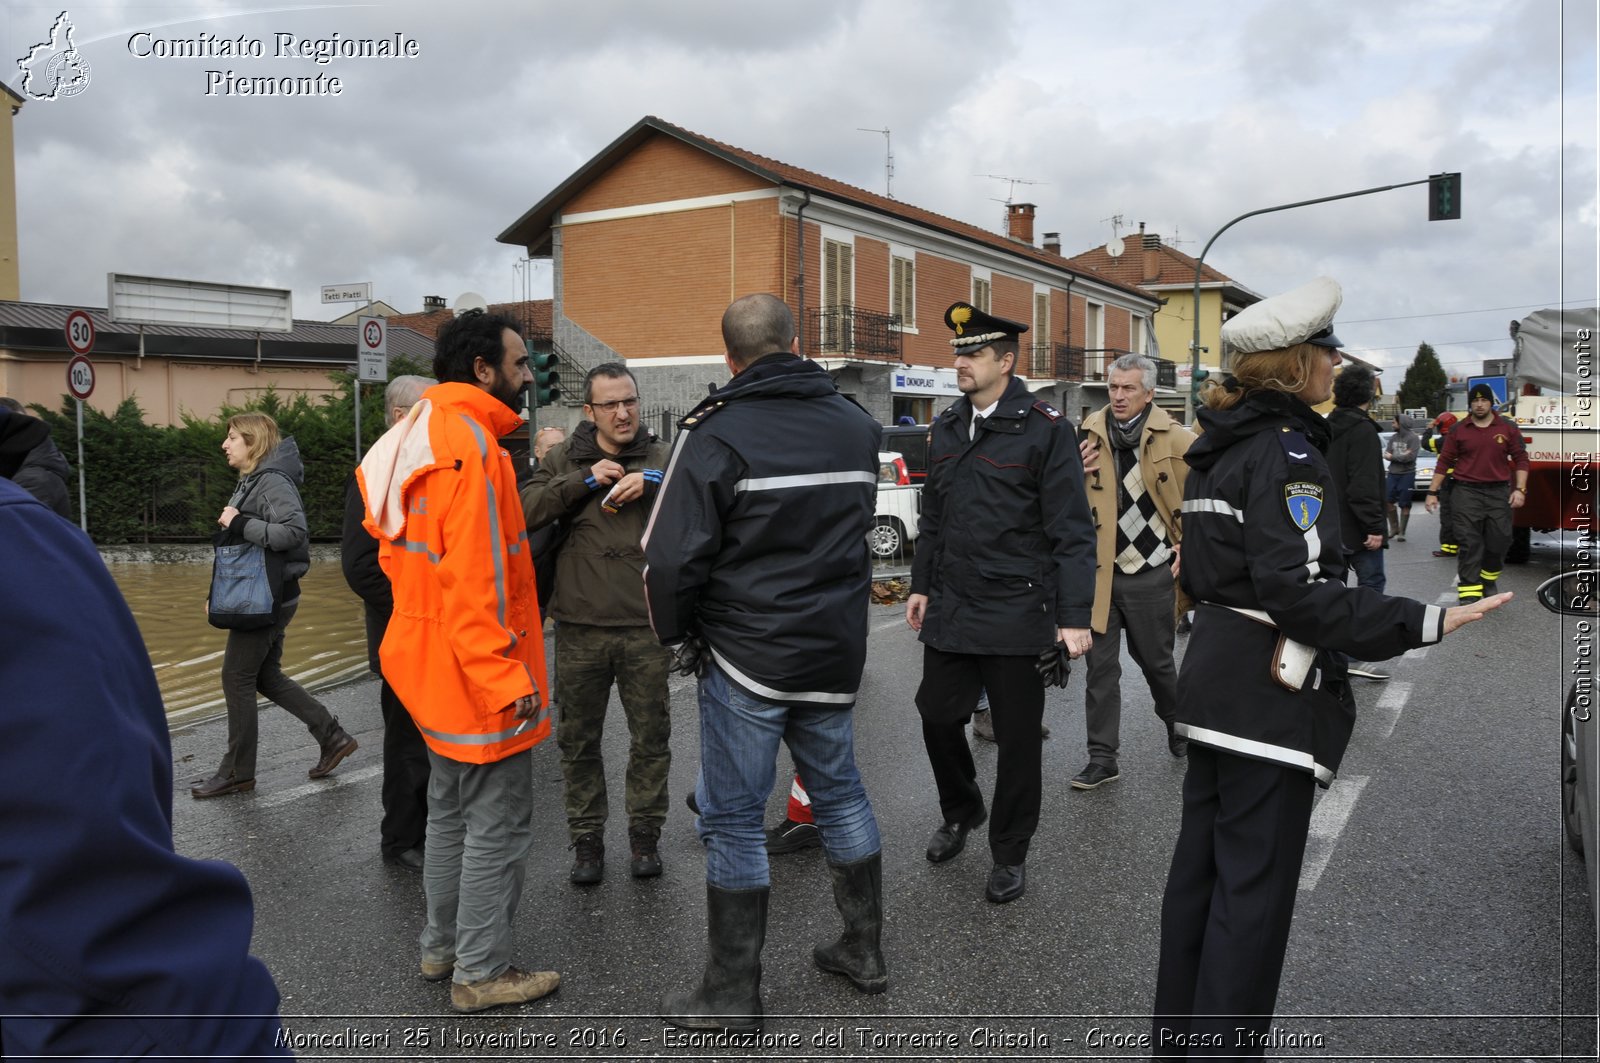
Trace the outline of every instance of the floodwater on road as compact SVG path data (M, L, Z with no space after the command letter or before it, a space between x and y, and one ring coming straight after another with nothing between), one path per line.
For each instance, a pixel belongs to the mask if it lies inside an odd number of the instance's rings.
M220 673L228 632L209 626L204 609L211 573L210 563L116 563L108 565L140 628L156 674L170 723L186 723L224 712ZM308 690L326 687L366 674L367 663L363 606L344 581L338 561L317 559L301 582L300 605L285 635L283 669Z

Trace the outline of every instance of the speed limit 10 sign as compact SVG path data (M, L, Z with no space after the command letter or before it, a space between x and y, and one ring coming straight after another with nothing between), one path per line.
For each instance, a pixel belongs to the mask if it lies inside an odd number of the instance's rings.
M69 347L76 355L87 355L93 350L95 336L95 329L90 315L85 310L73 310L67 317L65 328L66 339Z
M67 382L70 394L78 400L87 400L93 393L95 382L95 373L92 362L81 354L69 360L67 371Z

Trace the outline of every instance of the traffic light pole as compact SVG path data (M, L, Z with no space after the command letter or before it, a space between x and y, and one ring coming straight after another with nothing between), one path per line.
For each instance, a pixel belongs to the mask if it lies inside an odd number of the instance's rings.
M1200 376L1200 355L1203 349L1200 342L1200 299L1203 261L1210 248L1221 235L1238 222L1254 216L1322 203L1362 196L1423 184L1435 184L1438 179L1456 177L1458 190L1459 176L1446 174L1405 183L1394 184L1263 208L1245 213L1233 219L1217 230L1207 242L1196 262L1193 292L1193 333L1191 347L1191 382L1186 402L1186 421L1192 428ZM1459 205L1457 204L1455 217L1459 217Z

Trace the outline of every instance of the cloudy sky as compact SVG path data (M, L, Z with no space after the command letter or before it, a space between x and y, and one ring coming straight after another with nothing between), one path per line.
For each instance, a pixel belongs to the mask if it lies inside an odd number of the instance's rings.
M1593 306L1596 295L1596 18L1593 0L1233 0L1229 4L1146 0L812 0L804 5L714 0L489 3L485 0L287 6L172 0L160 4L75 2L67 8L91 81L76 97L28 103L15 122L23 299L103 307L108 271L292 288L296 317L328 319L352 307L320 304L320 285L371 280L377 296L405 311L473 289L496 301L549 293L548 264L527 266L494 236L644 114L879 192L885 188L884 137L857 127L891 130L896 198L998 231L1007 195L1038 204L1037 231L1060 231L1068 255L1145 226L1194 256L1230 218L1262 207L1462 171L1464 219L1428 223L1424 186L1248 219L1221 236L1206 261L1264 295L1327 273L1345 285L1338 332L1352 349L1400 374L1422 340L1434 344L1451 372L1476 373L1482 358L1507 356L1506 322L1546 305ZM314 60L276 56L278 36L413 39L416 58ZM339 77L341 95L293 99L207 94L210 69L246 76ZM62 7L5 1L1 29L11 88L22 86L14 60L46 37ZM190 58L134 54L241 37L261 44L263 56Z

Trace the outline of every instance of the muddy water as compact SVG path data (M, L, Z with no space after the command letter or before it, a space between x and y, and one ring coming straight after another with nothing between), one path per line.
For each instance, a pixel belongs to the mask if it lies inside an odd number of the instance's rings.
M220 674L227 633L208 625L203 608L210 577L209 563L117 563L107 566L133 611L151 658L170 720L176 724L224 712ZM318 559L301 582L301 602L285 637L283 668L295 681L312 690L368 674L362 604L345 583L337 561Z

